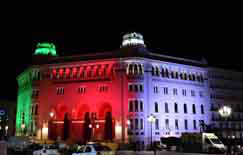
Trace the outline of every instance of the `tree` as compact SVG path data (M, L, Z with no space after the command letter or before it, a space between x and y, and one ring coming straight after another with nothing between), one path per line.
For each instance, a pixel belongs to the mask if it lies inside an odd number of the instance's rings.
M111 112L107 112L106 114L105 121L105 132L104 139L107 140L112 140L112 132L113 134L112 129L112 113Z
M69 136L69 124L68 113L65 113L64 118L64 133L63 140L67 140Z

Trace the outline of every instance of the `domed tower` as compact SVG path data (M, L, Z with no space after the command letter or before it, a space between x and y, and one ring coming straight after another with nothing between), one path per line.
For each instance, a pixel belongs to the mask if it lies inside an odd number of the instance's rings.
M37 45L37 49L35 51L34 55L44 55L57 56L56 49L55 45L53 43L49 43L43 42L45 43L38 43Z
M141 34L134 32L132 33L128 33L123 36L122 47L133 46L139 46L146 47L144 43L143 36Z

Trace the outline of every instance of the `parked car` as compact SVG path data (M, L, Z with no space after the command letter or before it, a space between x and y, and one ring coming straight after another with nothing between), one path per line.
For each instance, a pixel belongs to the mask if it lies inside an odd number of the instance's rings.
M58 147L54 145L43 145L41 149L40 147L40 149L33 152L33 155L60 155L59 150L58 152Z
M92 144L88 144L80 146L76 152L72 153L72 155L113 155L116 153L109 148L109 147L96 143Z

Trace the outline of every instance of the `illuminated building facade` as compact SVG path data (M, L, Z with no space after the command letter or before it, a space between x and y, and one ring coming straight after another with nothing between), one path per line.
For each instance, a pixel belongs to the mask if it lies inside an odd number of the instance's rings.
M48 138L53 139L69 137L77 141L85 140L113 140L119 142L126 142L131 141L146 145L150 143L152 130L152 141L159 141L161 137L180 136L182 132L199 132L203 129L203 124L210 124L212 115L210 102L208 71L208 65L203 61L198 61L157 54L149 52L144 43L142 35L136 33L124 34L122 45L118 50L106 53L92 54L62 57L57 55L54 45L46 43L38 45L34 58L33 64L21 74L17 78L19 84L16 129L16 135L35 135L42 139ZM155 116L155 122L151 125L148 121L148 117L151 113Z

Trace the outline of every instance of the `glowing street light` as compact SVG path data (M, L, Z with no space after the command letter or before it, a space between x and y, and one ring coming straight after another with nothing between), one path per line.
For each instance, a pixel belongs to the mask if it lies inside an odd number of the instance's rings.
M49 114L52 119L54 116L54 112L50 112Z
M228 127L228 123L227 119L230 115L231 117L232 112L232 108L228 106L225 106L225 105L218 110L218 111L221 117L225 118L225 122L227 123L227 127ZM228 138L227 134L226 133L226 138Z
M226 118L230 116L232 112L232 111L231 107L227 106L223 106L223 107L218 110L220 111L218 111L221 116L222 117Z
M25 124L21 124L22 131L22 135L24 135L24 132Z
M152 143L152 124L155 123L156 119L155 115L151 114L148 116L148 122L151 123L151 149L153 144Z

